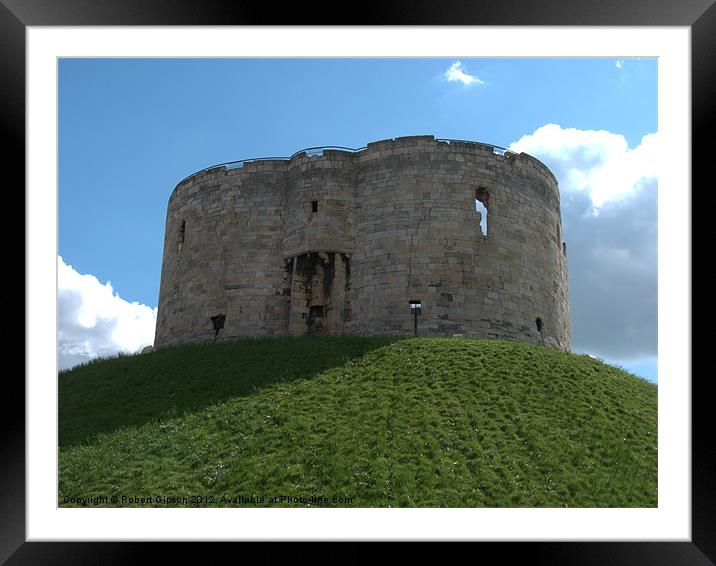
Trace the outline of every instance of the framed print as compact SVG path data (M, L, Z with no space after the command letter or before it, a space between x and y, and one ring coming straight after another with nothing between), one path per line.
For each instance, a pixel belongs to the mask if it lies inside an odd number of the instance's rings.
M525 2L519 12L497 4L478 8L457 2L430 9L389 5L374 13L367 8L356 22L332 22L316 27L300 9L291 8L276 21L265 7L236 12L223 4L174 3L168 13L159 2L86 4L68 0L41 7L3 0L0 10L4 127L11 143L6 154L19 180L7 186L25 185L26 231L25 386L11 382L16 411L4 428L0 559L10 564L129 561L145 551L147 541L345 541L347 552L361 557L371 549L359 541L477 541L504 557L555 564L712 563L716 558L713 467L704 377L691 375L691 186L705 175L707 143L704 138L714 96L713 60L716 10L708 1L673 5L667 2L632 1L597 10L587 3ZM66 262L58 263L58 208L77 208L77 219L100 210L61 200L58 191L69 145L61 146L57 123L65 107L60 99L96 89L90 97L77 99L100 110L105 103L121 118L128 91L111 98L98 85L111 80L112 73L134 73L122 61L144 61L145 67L131 79L143 87L146 105L140 100L132 108L148 122L170 127L178 139L185 134L158 111L166 101L153 78L153 66L161 61L206 78L199 66L208 61L223 61L213 72L224 73L233 60L246 60L248 66L231 68L266 82L264 96L281 105L279 73L296 82L302 76L339 77L340 70L297 65L299 60L359 61L366 59L434 60L441 70L433 79L466 89L484 80L469 64L490 57L532 64L540 58L592 61L607 57L618 88L627 61L656 61L644 85L658 85L658 149L654 149L661 197L658 204L658 501L634 505L596 504L570 510L505 502L487 509L452 508L390 509L370 505L357 509L289 509L69 508L58 501L58 456L66 433L57 426L58 269L74 269ZM348 259L334 251L301 272L298 259L291 265L290 294L295 293L299 275L309 280L299 293L310 294L316 269L325 271L313 284L333 296L347 288ZM180 260L186 257L195 218L188 213L191 202L180 213L168 208L165 247ZM313 222L338 206L321 192L321 181L313 177L299 182L307 196L293 206ZM480 235L488 237L501 229L497 204L481 186L470 200L481 220ZM231 310L215 310L205 322L208 341L220 343L225 333L240 332ZM422 296L406 296L404 318L416 335L429 320L432 304ZM507 148L492 147L490 157L538 151L538 123ZM332 324L329 309L320 301L308 299L301 323L313 329ZM562 346L568 334L551 333L552 319L540 315L530 320L530 336ZM90 59L99 65L88 74L91 80L61 91L60 78ZM260 266L234 283L196 272L200 286L222 285L238 295L246 277L260 277ZM258 119L250 104L264 103L238 92L231 95L242 102L235 124ZM233 152L226 154L224 170L275 166L267 157L238 163ZM160 319L164 327L156 335L168 342L190 330ZM495 116L510 121L521 108L492 101ZM188 177L218 161L204 155L184 168ZM551 77L570 72L561 67L550 76L541 68L533 73L537 93ZM97 161L91 152L73 157L73 166L92 171ZM240 312L263 329L267 323L246 299ZM126 146L151 132L116 132ZM140 220L133 235L118 224L117 236L141 242ZM443 95L435 113L460 103L455 95ZM151 308L135 303L130 318L152 317ZM614 173L604 185L607 200L622 181ZM430 143L458 146L464 139L441 139L439 130ZM299 121L284 113L285 124L275 132L288 131ZM380 91L379 84L363 83L367 98ZM376 105L364 118L388 119ZM232 220L239 228L249 221L237 210ZM404 113L417 112L417 102L405 100ZM559 257L567 253L558 222ZM92 466L77 458L74 475ZM89 116L83 130L88 138L95 127ZM256 310L273 313L275 298ZM268 67L281 58L292 58L291 65ZM646 148L652 139L646 136L631 144ZM385 67L382 82L401 70ZM444 290L437 300L450 302L456 297ZM362 152L341 146L320 151ZM109 405L97 414L110 422ZM428 128L438 121L423 120L416 128ZM580 92L569 103L588 100ZM207 143L199 138L194 145L199 151ZM183 545L182 554L201 552ZM162 279L175 267L164 265ZM94 149L104 152L99 135ZM281 296L281 289L271 289L271 297ZM270 214L257 213L266 225ZM363 140L372 148L379 138ZM177 313L186 306L169 305ZM428 143L411 136L410 143ZM555 157L549 166L564 164ZM550 104L548 94L538 104Z

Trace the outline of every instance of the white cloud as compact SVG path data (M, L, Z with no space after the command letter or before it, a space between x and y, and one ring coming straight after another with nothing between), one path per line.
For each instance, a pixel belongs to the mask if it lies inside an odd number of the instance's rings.
M658 166L658 138L656 132L642 137L641 144L631 150L624 136L602 130L580 130L573 128L564 128L555 124L547 124L511 144L510 150L527 153L541 160L552 169L559 180L561 192L584 191L589 194L595 210L601 208L606 202L623 198L630 194L642 184L657 178Z
M65 369L97 357L115 354L120 352L134 353L153 343L157 313L157 309L135 302L128 302L115 293L110 282L103 284L93 275L79 273L65 263L62 257L58 255L58 344L60 369Z
M461 61L457 61L452 64L444 74L445 78L450 82L461 82L466 85L475 84L481 85L486 83L475 76L468 74L463 67Z

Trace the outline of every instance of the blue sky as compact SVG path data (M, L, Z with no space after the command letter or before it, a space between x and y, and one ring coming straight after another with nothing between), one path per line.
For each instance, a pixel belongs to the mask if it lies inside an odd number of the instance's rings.
M304 147L331 145L360 147L371 141L407 135L433 134L437 137L482 141L531 153L552 167L560 182L565 237L569 251L570 287L575 351L589 353L656 380L656 183L650 158L657 127L657 61L653 59L240 59L60 59L59 64L59 254L65 267L60 272L60 349L66 365L122 347L118 334L139 334L127 327L119 333L122 317L143 321L157 304L167 201L175 185L189 173L216 163L260 156L287 156Z

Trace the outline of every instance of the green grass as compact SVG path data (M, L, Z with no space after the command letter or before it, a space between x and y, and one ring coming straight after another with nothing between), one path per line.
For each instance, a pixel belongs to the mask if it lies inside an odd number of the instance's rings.
M107 507L112 496L152 497L151 502L117 502L118 506L194 506L207 504L192 497L210 497L209 506L257 506L233 498L264 496L263 506L293 506L297 503L269 501L275 496L327 497L323 502L302 501L297 505L376 507L657 507L657 386L592 358L518 342L456 338L294 338L258 340L164 349L146 355L105 360L59 374L59 506L76 506L79 498L108 497Z

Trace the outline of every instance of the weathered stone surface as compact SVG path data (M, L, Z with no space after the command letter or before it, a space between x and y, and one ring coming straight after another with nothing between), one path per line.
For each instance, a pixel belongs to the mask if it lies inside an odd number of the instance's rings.
M255 161L234 169L220 168L198 173L179 183L169 199L155 346L259 336L330 334L361 335L412 334L415 326L408 301L421 300L418 334L499 337L538 342L567 350L572 347L567 282L566 248L563 244L557 181L547 167L528 154L497 154L489 144L436 141L431 135L375 142L357 153L329 150L314 158L301 153L288 160ZM476 199L487 206L487 234L482 233ZM223 314L221 329L214 323Z

